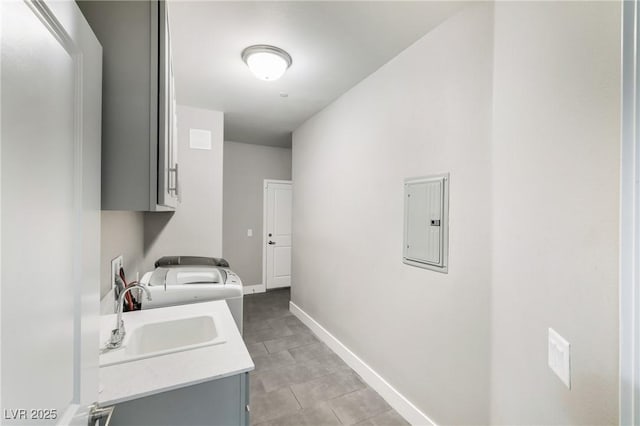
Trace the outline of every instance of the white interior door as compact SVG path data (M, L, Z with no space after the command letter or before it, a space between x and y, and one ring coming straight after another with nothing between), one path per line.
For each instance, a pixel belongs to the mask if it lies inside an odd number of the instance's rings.
M74 1L1 1L0 6L0 96L1 100L0 165L0 253L1 271L0 275L1 385L0 401L3 424L87 424L87 406L98 399L98 359L100 202L101 48Z
M266 288L270 289L291 286L291 242L292 188L291 181L265 181L265 223L263 229L265 235L264 239L266 258L265 266Z

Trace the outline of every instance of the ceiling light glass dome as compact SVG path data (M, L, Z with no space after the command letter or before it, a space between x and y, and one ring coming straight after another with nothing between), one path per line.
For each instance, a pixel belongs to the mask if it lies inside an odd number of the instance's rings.
M277 47L268 45L254 45L243 50L242 54L242 58L254 75L258 78L265 81L273 81L279 79L292 64L291 56L285 51Z

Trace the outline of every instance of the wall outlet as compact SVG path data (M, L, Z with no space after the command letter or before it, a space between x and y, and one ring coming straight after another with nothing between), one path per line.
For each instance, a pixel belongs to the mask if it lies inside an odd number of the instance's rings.
M551 369L562 381L571 390L570 369L570 343L567 341L554 330L551 328L548 329L548 364Z
M253 231L252 229L248 229L247 231L247 235L248 237L252 237L253 235Z
M124 256L120 255L115 258L111 260L111 272L110 277L111 289L115 289L115 277L120 274L119 273L120 269L124 267L123 257Z

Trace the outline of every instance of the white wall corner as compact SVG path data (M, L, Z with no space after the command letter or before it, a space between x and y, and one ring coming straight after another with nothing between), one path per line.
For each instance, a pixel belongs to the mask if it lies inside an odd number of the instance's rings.
M422 425L435 426L437 424L405 397L374 370L327 330L315 320L294 303L290 301L290 309L291 313L303 322L306 326L310 328L319 339L326 344L369 385L394 409L408 422L413 425Z
M245 295L257 293L263 293L267 290L264 284L256 284L258 285L243 286L243 294Z

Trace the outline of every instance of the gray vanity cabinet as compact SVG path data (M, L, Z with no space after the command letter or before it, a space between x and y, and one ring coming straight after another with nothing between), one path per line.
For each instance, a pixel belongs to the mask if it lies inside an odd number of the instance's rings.
M79 6L103 47L102 202L102 210L166 211L176 209L179 194L179 187L174 86L172 73L170 39L167 5L164 1L101 1L85 0L78 2Z
M115 407L111 421L111 426L135 426L139 425L172 426L246 426L250 425L249 410L249 373L242 373L236 375L206 382L137 399L118 404Z

